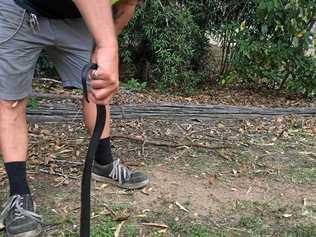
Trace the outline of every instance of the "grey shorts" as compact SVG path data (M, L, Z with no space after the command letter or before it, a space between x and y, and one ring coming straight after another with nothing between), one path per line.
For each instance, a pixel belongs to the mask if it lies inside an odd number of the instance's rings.
M18 100L26 97L32 93L32 80L37 60L42 50L46 50L49 58L55 65L65 87L70 87L81 88L80 73L83 66L90 61L90 57L93 44L92 38L84 22L81 18L76 19L54 20L38 16L39 26L39 31L35 32L31 28L29 23L31 18L30 14L20 7L12 0L0 0L0 99L5 100Z

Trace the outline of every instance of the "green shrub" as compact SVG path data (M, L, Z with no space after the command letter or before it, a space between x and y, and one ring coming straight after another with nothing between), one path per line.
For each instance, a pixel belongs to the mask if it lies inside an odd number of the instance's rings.
M203 48L207 46L206 39L199 27L195 22L191 10L184 5L176 1L167 1L147 0L138 10L135 19L120 40L121 50L121 55L123 62L140 64L141 71L138 75L138 78L155 84L159 88L164 91L174 91L192 93L194 88L206 79L205 73L201 68L200 60L205 52ZM200 43L204 41L204 46Z
M143 91L146 87L147 86L147 82L140 82L137 80L133 78L129 80L128 79L127 83L123 83L123 88L124 86L127 90L135 92L139 92Z
M263 1L255 0L253 2L255 11L250 11L238 20L233 23L231 43L231 52L230 69L226 72L226 81L238 79L251 85L256 85L261 84L273 89L279 89L286 88L292 91L312 95L316 94L316 58L311 56L306 56L305 53L314 38L310 30L315 22L316 9L316 5L314 1L306 0L271 0Z
M40 56L37 63L35 70L35 77L39 78L43 77L50 78L57 78L58 76L58 74L55 67L51 61L49 61L48 57L46 52L44 50Z

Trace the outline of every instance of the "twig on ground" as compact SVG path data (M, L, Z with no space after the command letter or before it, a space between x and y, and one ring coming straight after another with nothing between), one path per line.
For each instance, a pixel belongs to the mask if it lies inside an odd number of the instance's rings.
M77 100L82 98L82 96L80 95L63 94L58 94L42 93L33 93L32 92L31 97L43 98L48 99L73 99Z
M78 165L83 165L83 163L81 162L73 161L63 160L55 159L51 159L50 161L49 159L49 164L50 162L55 163L60 163L65 164L63 163L69 164L76 165L80 166Z
M53 82L58 84L62 84L63 83L59 80L48 78L34 78L35 80L44 81Z
M186 212L189 212L189 210L187 209L178 202L176 200L175 204L182 210Z
M103 203L103 205L110 213L112 217L115 217L117 215L116 212L113 211L107 204Z
M165 224L153 223L141 223L141 225L146 226L154 227L161 228L165 228L163 229L169 228L169 226Z
M133 193L131 192L122 191L118 191L116 192L106 192L106 194L108 194L111 195L109 194L116 195L133 195Z
M202 144L195 143L191 144L182 144L165 142L149 140L146 140L143 138L132 136L120 134L116 134L111 136L112 139L127 139L138 142L138 143L151 145L160 146L175 147L173 148L180 147L185 147L183 146L189 147L193 147L209 149L213 150L220 149L229 149L233 147L228 145L216 146L210 146Z
M57 176L71 179L76 179L74 180L78 179L78 177L68 176L62 173L55 172L51 172L47 170L43 169L39 169L40 172L46 174Z
M122 221L117 227L115 233L114 232L114 237L119 237L120 233L120 231L122 227L125 222L126 221Z

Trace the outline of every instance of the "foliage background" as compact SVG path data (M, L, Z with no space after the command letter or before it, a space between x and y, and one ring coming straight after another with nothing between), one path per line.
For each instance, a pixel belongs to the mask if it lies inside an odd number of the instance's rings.
M280 90L285 90L310 96L316 96L316 56L305 53L316 43L312 28L316 20L316 2L312 0L268 0L264 1L256 0L185 0L168 1L164 0L145 0L141 2L134 18L119 39L121 51L121 67L124 72L123 81L131 80L130 86L153 86L165 92L193 94L199 88L207 88L217 85L225 85L229 84L254 88ZM38 72L50 70L52 66L42 59Z

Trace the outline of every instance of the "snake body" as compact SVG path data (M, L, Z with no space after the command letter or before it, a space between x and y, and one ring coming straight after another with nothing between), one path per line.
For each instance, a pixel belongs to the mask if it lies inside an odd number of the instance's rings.
M92 166L95 156L98 145L105 125L106 115L106 110L104 105L96 105L97 110L97 114L96 121L92 136L90 141L86 158L82 177L81 192L81 205L80 228L80 237L90 237L90 230L91 208L91 180ZM87 64L82 71L82 78L83 92L86 100L89 102L88 97L88 80L89 71L98 69L96 64Z

